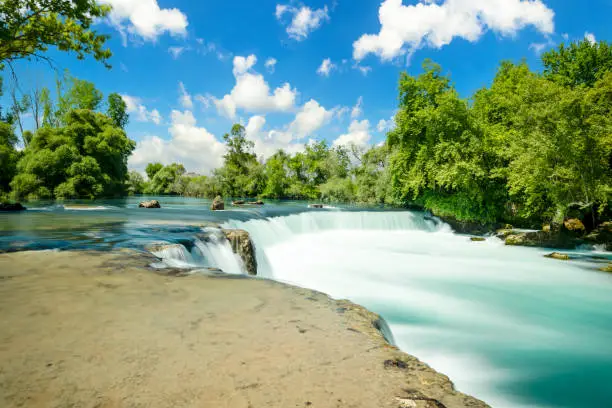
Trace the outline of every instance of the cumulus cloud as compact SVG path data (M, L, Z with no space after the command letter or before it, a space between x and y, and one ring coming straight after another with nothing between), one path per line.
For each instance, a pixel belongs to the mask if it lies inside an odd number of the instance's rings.
M335 69L336 65L332 63L331 58L327 58L323 60L321 64L317 70L317 74L328 77L330 75L331 71Z
M157 109L148 110L145 105L142 104L140 98L132 96L125 94L121 94L122 98L126 104L126 109L129 114L139 122L151 122L157 125L161 123L162 119L161 115Z
M352 145L359 146L364 146L368 144L371 138L370 129L370 125L369 120L365 119L361 121L353 120L350 125L347 133L340 136L333 142L333 146L348 146Z
M142 171L149 162L161 162L164 166L175 162L182 163L190 171L194 171L205 174L222 165L222 157L225 153L225 145L204 128L196 126L196 120L191 111L187 110L182 112L174 109L171 115L171 125L169 132L171 139L163 139L157 136L149 136L140 141L129 160L129 167Z
M330 110L327 110L315 100L312 99L306 103L296 115L295 119L289 126L289 131L295 139L301 139L311 135L318 130L332 119L334 112Z
M109 16L109 22L121 33L125 46L128 36L141 38L147 41L154 41L160 36L166 33L176 36L186 36L188 23L187 16L180 10L176 8L161 8L156 0L102 0L102 2L112 6L112 10Z
M276 64L277 64L277 60L274 58L268 58L265 63L265 66L268 72L270 73L274 73Z
M376 34L364 34L353 45L353 57L358 61L370 54L375 54L383 60L390 60L401 55L408 54L421 47L440 48L451 43L454 38L461 38L473 42L477 40L488 30L492 30L503 35L511 35L528 26L533 26L542 33L552 34L554 30L554 12L540 0L439 0L424 0L414 5L403 5L401 0L383 0L379 10L380 32Z
M290 38L300 41L306 39L311 32L319 28L323 22L329 20L328 7L324 6L323 8L314 10L306 6L297 7L286 5L277 4L275 16L282 24L286 26L286 31ZM290 17L287 21L284 15L289 15Z
M395 127L395 121L393 115L389 120L382 119L378 122L377 127L378 132L386 132L394 129Z
M188 109L192 109L193 107L193 101L191 96L188 92L183 82L179 82L179 101L182 107Z
M289 111L294 108L297 94L297 90L291 88L290 84L286 83L272 91L262 75L252 71L251 68L258 62L254 54L247 57L237 56L234 59L234 65L233 72L236 79L236 84L229 94L220 99L214 99L214 103L220 113L230 118L235 118L237 109L243 109L249 112L260 112Z
M288 132L280 130L265 130L266 120L264 116L257 115L251 117L245 127L246 137L250 140L254 142L254 149L258 157L268 158L280 149L291 154L299 152L304 150L304 144L301 142L294 141L292 135Z
M592 44L595 44L596 42L596 38L594 34L589 32L585 32L584 38Z

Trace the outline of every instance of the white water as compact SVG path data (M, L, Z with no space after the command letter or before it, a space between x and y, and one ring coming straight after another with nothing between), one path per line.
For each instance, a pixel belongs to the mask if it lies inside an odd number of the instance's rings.
M608 345L612 334L612 276L594 271L594 266L585 261L565 262L544 258L545 250L505 247L499 239L491 238L484 242L471 242L468 237L454 234L448 226L412 212L309 212L270 220L230 221L224 226L248 230L257 248L260 276L322 291L336 298L348 298L383 315L391 327L397 346L450 376L460 390L481 398L494 407L512 407L581 406L554 401L543 391L539 393L537 384L563 383L568 375L572 379L573 361L610 363L604 370L612 366L612 348ZM581 394L592 390L576 390Z

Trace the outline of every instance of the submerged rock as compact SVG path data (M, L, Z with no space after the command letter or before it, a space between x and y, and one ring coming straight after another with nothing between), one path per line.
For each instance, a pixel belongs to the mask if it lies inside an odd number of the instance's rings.
M470 237L470 240L473 242L481 242L486 241L486 238L482 237Z
M311 204L307 207L311 208L320 209L324 208L324 205L322 204Z
M25 211L26 209L22 204L18 203L0 203L0 212L14 212Z
M609 263L608 265L601 268L599 268L599 270L605 272L612 273L612 263Z
M255 251L255 247L248 232L244 230L234 230L222 230L231 245L233 252L240 256L249 275L257 275L257 263Z
M245 204L249 205L264 205L264 202L260 200L256 200L258 201L248 202Z
M211 210L213 211L220 210L224 210L224 202L221 196L216 196L211 205Z
M551 253L544 256L547 258L548 258L560 260L569 260L572 258L567 254L560 253L556 252Z
M140 208L161 208L159 201L155 200L149 200L151 201L146 201L140 202L139 207Z
M245 201L243 200L236 200L238 201L234 201L233 200L232 205L237 206L241 205L245 205Z

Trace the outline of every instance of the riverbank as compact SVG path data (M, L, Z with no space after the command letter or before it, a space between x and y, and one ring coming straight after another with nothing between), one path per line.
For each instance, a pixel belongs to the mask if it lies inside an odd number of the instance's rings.
M24 406L35 407L58 406L107 407L129 406L234 407L487 407L485 403L455 391L448 378L388 344L375 326L378 316L350 302L333 300L320 293L260 279L231 279L226 275L176 277L168 270L156 273L146 267L153 258L133 251L97 252L46 251L0 254L0 313L3 329L0 336L0 405L7 407Z

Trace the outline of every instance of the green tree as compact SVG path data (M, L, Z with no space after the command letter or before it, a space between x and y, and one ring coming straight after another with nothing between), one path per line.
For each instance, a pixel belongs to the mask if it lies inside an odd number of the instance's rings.
M126 181L127 186L126 190L129 195L141 194L145 191L146 183L143 177L139 172L133 170L128 172L127 179L127 183Z
M125 129L126 125L127 125L129 120L129 116L127 112L127 106L124 100L119 94L115 93L111 93L108 97L108 106L107 115L112 119L116 126Z
M158 172L164 167L163 164L157 162L155 163L151 163L147 164L145 171L149 180L151 181Z
M107 62L111 55L111 51L103 47L109 36L99 34L92 27L96 19L104 18L111 10L110 6L98 4L96 0L3 0L0 4L0 15L2 19L0 26L0 68L6 63L11 63L16 60L24 58L35 58L48 59L44 54L50 46L63 51L73 51L79 60L89 54L109 67Z
M612 71L612 45L604 41L592 43L586 39L579 42L573 42L568 45L562 44L557 48L542 55L542 60L544 67L544 77L565 86L574 87L582 85L589 87L593 86L596 82L604 77L606 73Z
M149 183L146 192L152 194L160 194L175 195L183 193L179 187L180 185L180 178L185 174L186 170L182 164L173 163L173 164L163 167L161 170L157 171Z

